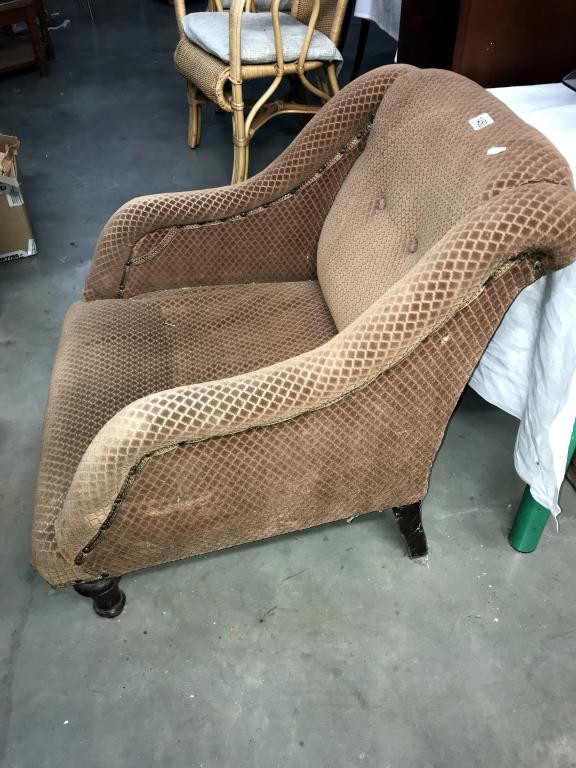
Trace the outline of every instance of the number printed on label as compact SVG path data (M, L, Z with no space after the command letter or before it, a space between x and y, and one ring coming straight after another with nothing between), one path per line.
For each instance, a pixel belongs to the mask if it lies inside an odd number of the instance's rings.
M477 131L482 129L493 123L494 121L488 113L482 113L468 121L472 128Z
M10 187L7 193L7 198L9 206L12 207L23 205L24 202L20 191L17 187Z

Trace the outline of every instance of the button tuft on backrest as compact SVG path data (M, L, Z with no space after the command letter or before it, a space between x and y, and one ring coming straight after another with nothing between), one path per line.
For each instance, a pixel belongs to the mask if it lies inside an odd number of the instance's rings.
M393 293L395 284L427 257L433 247L454 227L486 202L519 186L540 181L570 184L569 172L563 159L537 131L525 123L485 89L456 73L431 69L408 72L400 77L390 86L377 111L365 148L348 173L324 222L317 253L317 271L324 298L340 331L386 292ZM469 123L470 118L487 112L492 121L486 129L474 130ZM508 149L493 156L487 152L495 147Z

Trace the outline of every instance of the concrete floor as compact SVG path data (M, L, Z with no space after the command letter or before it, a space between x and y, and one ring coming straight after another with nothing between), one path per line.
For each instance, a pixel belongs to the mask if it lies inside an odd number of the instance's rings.
M38 257L0 266L0 459L1 493L0 764L4 768L81 768L160 766L164 768L348 768L355 765L382 768L566 768L576 765L576 611L572 572L576 542L576 495L565 487L560 535L548 529L538 553L524 557L511 550L505 539L522 486L511 464L516 422L468 392L454 418L435 466L424 512L432 552L427 566L408 561L390 513L377 514L125 577L128 607L117 621L100 620L72 590L52 591L29 566L29 533L42 418L50 370L65 309L79 295L95 240L105 219L125 200L141 193L220 185L228 181L231 165L228 117L207 109L203 147L192 153L186 148L186 91L170 60L176 32L171 9L154 0L125 3L92 0L97 25L91 28L86 2L52 0L51 8L73 23L54 34L57 59L47 80L29 72L0 81L0 129L21 136L26 196L38 239ZM252 170L265 166L293 137L299 125L292 117L267 124L254 143ZM390 61L391 41L373 29L366 68ZM355 24L348 39L348 59L358 36Z

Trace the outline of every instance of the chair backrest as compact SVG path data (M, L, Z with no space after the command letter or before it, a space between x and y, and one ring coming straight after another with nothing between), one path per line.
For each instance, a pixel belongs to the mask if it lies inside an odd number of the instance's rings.
M457 74L440 70L413 70L399 77L387 91L375 116L365 150L355 163L344 182L325 221L319 242L317 263L318 277L329 308L339 329L345 327L419 263L430 249L473 212L477 212L497 195L512 195L514 188L541 181L571 186L572 180L566 162L545 137L522 121L500 101L476 84ZM478 232L478 239L490 243L490 237ZM483 226L490 230L491 222L488 216Z
M315 28L326 35L338 46L343 20L348 2L353 2L353 0L320 0L320 9ZM302 22L307 24L310 18L313 8L313 4L312 0L293 0L291 14Z

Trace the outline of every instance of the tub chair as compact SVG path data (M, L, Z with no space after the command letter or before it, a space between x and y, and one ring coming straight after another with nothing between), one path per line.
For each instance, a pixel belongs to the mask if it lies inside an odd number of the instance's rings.
M33 565L53 587L71 586L91 598L99 615L116 616L125 603L118 579L127 572L374 511L393 508L412 557L428 551L420 514L430 471L451 414L485 346L517 293L545 272L563 267L576 257L576 194L566 162L547 140L479 86L454 73L393 64L367 73L334 96L272 165L248 181L228 187L136 198L119 209L105 226L97 245L81 301L72 305L65 319L47 404L33 531Z

